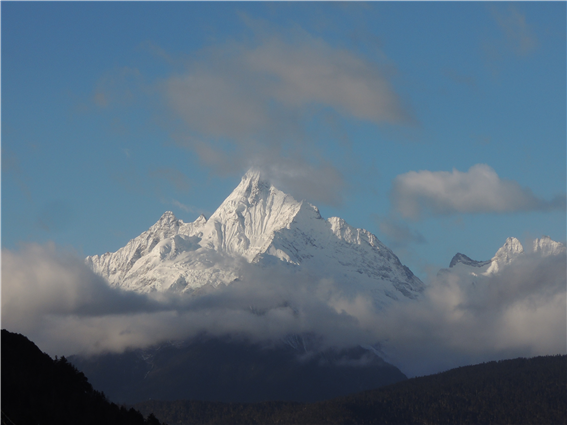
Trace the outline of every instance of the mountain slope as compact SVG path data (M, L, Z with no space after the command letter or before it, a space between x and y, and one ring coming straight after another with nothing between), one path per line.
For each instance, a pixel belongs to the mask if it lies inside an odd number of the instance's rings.
M411 379L377 389L321 402L308 404L274 402L249 404L199 402L178 400L169 402L152 400L135 405L143 412L152 412L162 420L179 425L199 423L216 424L445 424L567 424L567 402L565 396L567 369L567 355L496 361L470 366L462 367L434 375Z
M94 386L105 392L112 400L129 403L152 399L168 400L191 399L231 402L254 402L274 400L303 401L317 401L378 387L407 379L399 369L383 361L373 350L357 347L346 349L329 349L322 351L305 351L302 346L294 348L289 344L258 344L239 339L202 337L180 343L165 343L143 350L128 350L124 353L106 354L90 357L72 356L69 360L91 378Z
M401 264L396 255L368 231L352 227L338 217L323 219L316 207L306 202L296 200L262 179L260 173L252 170L243 177L240 183L208 220L203 215L191 223L185 223L167 211L156 224L116 252L87 257L86 263L112 285L125 289L141 292L162 291L190 292L207 285L218 286L242 278L242 265L249 264L264 268L276 264L289 265L289 270L309 273L318 278L333 278L345 293L367 293L380 305L390 304L391 300L407 298L416 299L425 286L408 268Z

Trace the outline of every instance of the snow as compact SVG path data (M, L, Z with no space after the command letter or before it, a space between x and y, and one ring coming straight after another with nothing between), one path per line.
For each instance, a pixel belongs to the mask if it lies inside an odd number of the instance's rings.
M533 252L539 253L543 256L558 255L566 252L566 248L564 244L554 241L548 236L544 236L539 239L535 239L533 242Z
M485 261L475 261L463 254L457 253L453 258L448 269L441 269L440 274L450 270L453 273L464 277L475 278L479 276L487 276L496 274L502 271L504 268L514 264L520 258L526 254L522 245L518 239L510 236L498 250L491 260ZM551 240L549 236L545 236L534 240L531 254L544 257L547 256L565 254L566 248L564 244Z
M250 170L242 179L240 183L208 220L202 215L190 224L177 219L171 211L165 212L155 224L116 252L87 257L86 263L113 286L144 293L154 291L191 292L206 285L216 286L230 283L242 277L242 264L251 264L255 267L271 267L275 264L283 264L308 273L317 279L331 278L345 294L353 295L361 294L371 296L377 306L386 305L397 299L418 298L425 285L373 234L363 229L354 228L339 217L321 218L318 208L304 201L298 201L261 178L260 172Z
M519 240L513 237L508 237L504 245L497 251L495 255L492 259L490 265L484 274L490 274L497 273L502 267L507 265L514 261L518 256L524 252L523 247Z

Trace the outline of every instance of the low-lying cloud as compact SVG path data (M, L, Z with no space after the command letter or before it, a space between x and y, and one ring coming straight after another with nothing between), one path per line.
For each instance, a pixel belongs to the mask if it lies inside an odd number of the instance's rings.
M501 179L495 171L490 166L483 164L473 165L467 172L462 172L455 169L451 172L439 171L412 171L398 176L394 179L391 195L391 201L394 209L405 218L417 220L427 214L438 215L447 215L459 213L505 213L523 211L545 211L557 209L565 209L566 201L565 195L559 195L550 201L539 198L528 188L524 187L512 180Z
M407 304L399 308L395 307L386 312L386 316L396 328L395 332L389 330L388 339L384 346L391 357L409 375L420 375L463 365L499 359L563 353L567 351L566 297L565 254L543 258L534 254L525 254L509 267L505 268L497 275L463 277L449 271L438 275L431 283L421 300L413 305Z
M16 325L25 331L35 329L45 317L53 314L64 315L95 316L154 311L162 307L143 296L133 292L117 291L109 287L104 279L95 274L71 253L56 248L54 244L41 245L33 243L24 245L21 251L15 252L6 249L2 249L2 313L3 325Z
M277 340L292 334L318 335L322 345L341 347L379 343L387 358L410 376L430 373L465 364L511 357L566 353L566 255L539 257L534 254L525 254L511 267L506 268L497 275L468 280L450 272L442 273L430 282L421 299L403 301L379 310L366 295L345 295L333 280L290 271L284 267L267 268L243 267L243 279L225 287L203 288L198 295L158 294L141 295L112 288L85 266L82 260L56 249L54 245L30 244L16 252L2 250L2 326L8 330L23 333L52 355L67 355L78 353L120 352L128 348L145 347L164 341L187 339L205 332L211 335L239 335L255 341Z

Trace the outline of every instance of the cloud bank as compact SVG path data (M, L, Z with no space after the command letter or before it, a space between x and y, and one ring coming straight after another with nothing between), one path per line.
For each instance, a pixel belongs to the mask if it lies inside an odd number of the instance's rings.
M410 376L421 375L468 364L500 359L551 354L567 353L566 294L566 254L543 258L534 254L525 254L509 267L495 275L473 278L466 278L450 272L442 273L432 281L423 298L417 303L392 309L384 314L392 325L396 325L396 332L388 332L388 338L384 346L392 359Z
M88 269L80 259L59 251L52 245L31 244L16 252L3 249L2 290L2 326L8 330L23 333L52 355L67 355L78 353L120 352L128 348L143 347L164 341L190 338L203 332L218 336L230 334L243 336L255 341L275 340L293 334L319 335L322 346L346 347L361 344L380 344L388 359L410 376L437 372L452 367L489 360L523 356L566 353L566 304L565 255L542 257L526 253L513 267L505 268L501 273L471 282L450 273L444 273L430 282L422 298L417 301L402 302L379 311L367 297L359 295L345 295L332 280L314 278L302 273L293 273L285 268L259 269L251 267L243 271L243 279L225 287L202 289L198 296L171 294L142 295L113 289Z
M462 172L455 169L451 172L439 171L413 171L397 176L394 181L390 197L394 209L404 217L413 220L419 220L424 214L441 215L447 215L459 213L505 213L523 211L544 211L556 209L565 209L565 195L559 196L550 201L537 198L530 189L520 186L516 181L501 179L498 175L490 166L483 164L473 165L467 172Z

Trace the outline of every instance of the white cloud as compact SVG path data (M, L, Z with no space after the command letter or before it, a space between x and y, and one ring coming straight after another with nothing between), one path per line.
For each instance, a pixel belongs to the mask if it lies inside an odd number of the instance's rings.
M384 348L395 362L405 373L413 376L427 374L459 366L493 360L551 354L565 354L567 343L566 303L567 299L565 268L567 264L565 255L543 257L531 254L524 256L498 274L468 280L452 273L441 274L430 283L422 299L418 302L395 307L384 313L384 317L389 323L380 339L386 341Z
M161 293L144 295L112 288L85 265L83 261L68 253L59 251L53 244L46 245L30 244L18 252L2 250L2 326L10 331L23 333L51 355L69 355L75 353L119 352L131 347L143 347L168 340L186 339L204 332L214 335L239 334L255 340L277 339L290 334L312 333L323 336L323 344L341 346L372 342L372 334L359 326L356 318L335 309L331 301L339 303L336 288L328 281L313 281L309 276L277 268L266 270L251 267L243 270L243 280L225 287L201 289L199 296Z
M391 195L391 200L394 208L404 217L416 220L422 217L426 213L437 215L443 215L459 213L502 213L522 211L565 209L565 196L559 196L551 201L546 201L535 196L529 188L521 187L516 181L501 179L492 168L484 164L473 165L467 172L461 172L455 169L451 172L440 171L434 172L425 170L416 172L412 171L398 176L394 179Z
M409 375L426 374L476 362L521 356L566 353L566 255L542 257L527 253L512 267L505 268L498 274L479 279L474 284L449 273L430 282L422 298L417 301L400 302L388 309L378 310L367 296L346 296L338 290L339 285L328 279L316 280L303 273L291 273L285 268L245 268L243 279L225 287L203 289L198 297L173 294L141 295L111 288L84 265L83 261L67 253L62 253L53 245L42 246L32 243L18 252L2 250L2 326L10 331L23 333L52 355L68 355L78 353L120 352L130 347L144 347L168 340L186 339L205 331L212 335L236 334L258 341L274 340L292 334L318 335L322 345L342 347L379 342L391 361Z
M129 313L135 311L151 311L158 308L157 304L135 293L112 290L103 279L96 275L72 254L57 249L54 244L43 245L35 244L26 244L19 253L4 249L2 251L2 325L6 327L16 326L24 332L32 331L43 325L46 316L57 315L77 315L94 316L104 314Z

